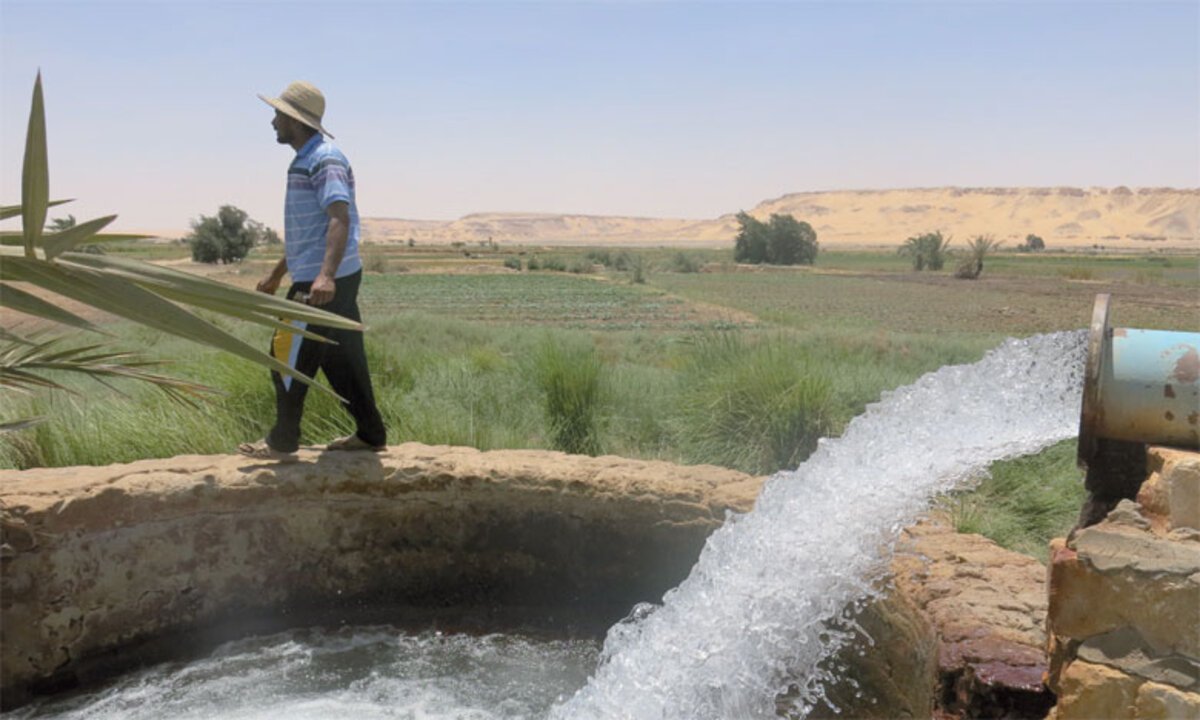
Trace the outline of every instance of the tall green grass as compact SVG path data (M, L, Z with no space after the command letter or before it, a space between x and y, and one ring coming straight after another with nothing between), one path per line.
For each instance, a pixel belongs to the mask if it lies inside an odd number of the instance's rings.
M881 393L946 363L972 361L980 352L972 343L900 336L862 338L849 333L744 330L710 331L700 334L623 331L594 332L481 324L416 313L393 314L371 325L366 344L377 400L389 430L388 441L468 445L481 448L558 448L573 452L616 452L628 456L725 465L763 474L795 465L806 456L819 434L833 434ZM273 393L267 373L240 360L190 346L138 327L113 325L121 346L152 348L156 356L175 360L171 371L222 390L217 401L192 409L172 403L155 391L132 384L119 386L127 397L97 385L81 386L79 396L44 394L6 404L0 416L24 413L51 416L51 422L0 439L0 466L9 467L92 465L182 454L231 452L239 442L262 438L274 419ZM301 443L316 446L353 430L350 419L333 398L309 392ZM248 343L266 345L267 334L230 326Z
M112 389L103 386L69 381L78 394L44 393L14 403L4 412L18 415L23 412L46 416L49 420L26 431L0 436L0 466L19 468L45 466L100 465L181 454L205 454L232 451L238 441L261 438L260 420L274 414L274 401L267 373L253 364L207 350L201 354L205 360L185 368L179 363L172 371L220 389L222 394L194 407L182 405L143 385L128 382L114 383Z
M546 420L550 429L554 448L568 453L596 455L600 449L598 414L602 391L602 365L593 347L579 344L565 344L560 340L547 336L539 346L532 362L533 372L543 399Z
M815 449L817 440L834 425L831 416L833 385L824 368L808 361L799 345L781 335L749 342L737 333L714 333L695 337L692 358L680 382L680 439L688 460L713 463L760 474L795 466Z
M976 533L989 537L1003 547L1046 561L1049 539L1064 535L1074 525L1085 496L1082 474L1075 462L1077 443L1072 439L1057 444L1037 454L993 464L987 477L973 490L955 493L941 499L939 505L959 532Z

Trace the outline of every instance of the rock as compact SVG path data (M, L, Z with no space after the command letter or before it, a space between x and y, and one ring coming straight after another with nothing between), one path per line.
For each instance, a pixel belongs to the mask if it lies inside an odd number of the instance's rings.
M1122 525L1139 529L1150 529L1151 523L1140 513L1140 507L1137 503L1127 499L1121 499L1109 513L1105 520L1111 525Z
M1101 522L1075 533L1070 540L1055 539L1051 544L1049 612L1047 616L1049 667L1047 682L1059 695L1053 718L1167 718L1200 717L1200 575L1200 535L1195 504L1200 488L1200 454L1164 448L1150 448L1147 454L1148 475L1136 494L1137 503L1122 499Z
M1058 701L1055 717L1059 720L1096 720L1101 717L1113 720L1131 719L1138 717L1135 704L1141 680L1130 677L1115 669L1082 661L1072 662L1061 677Z
M1090 637L1081 643L1076 652L1077 657L1088 662L1116 668L1127 674L1189 690L1195 689L1200 682L1200 665L1184 656L1174 655L1159 658L1155 652L1132 627L1124 627L1106 634Z
M1053 717L1057 720L1093 720L1100 718L1115 720L1129 719L1148 720L1177 720L1200 717L1200 694L1183 691L1171 686L1142 680L1105 665L1090 663L1080 660L1071 664L1062 680L1062 689Z
M1192 692L1183 692L1173 687L1149 682L1142 685L1139 689L1135 705L1135 716L1141 720L1174 720L1182 718L1200 718L1200 694Z
M807 718L896 718L1043 717L1055 700L1042 681L1047 669L1044 626L1047 605L1045 568L1033 558L1005 550L982 536L957 533L934 518L907 529L898 542L892 564L892 584L885 596L867 606L856 620L871 640L862 639L839 654L833 664L849 679L825 690L836 710L818 706Z
M1176 653L1191 657L1200 657L1200 581L1196 574L1200 566L1200 544L1171 541L1148 530L1107 522L1081 530L1074 540L1071 554L1057 550L1052 557L1050 569L1051 581L1048 623L1051 633L1080 639L1111 632L1126 626L1133 628L1159 655Z
M1188 528L1200 530L1200 454L1157 447L1150 457L1152 471L1151 480L1162 485L1168 509L1166 514L1169 521L1168 529Z

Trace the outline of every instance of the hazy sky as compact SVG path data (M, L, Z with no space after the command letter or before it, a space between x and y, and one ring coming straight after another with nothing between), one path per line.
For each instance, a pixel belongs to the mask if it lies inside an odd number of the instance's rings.
M0 0L0 203L18 202L22 149L34 76L40 67L46 92L52 196L80 198L62 210L83 218L116 212L122 228L185 229L189 220L231 202L272 226L281 226L284 173L294 151L274 143L270 110L255 93L277 95L293 78L313 81L327 97L325 123L356 169L362 215L446 220L483 210L710 218L794 191L956 185L1200 186L1200 2L672 2L77 2Z

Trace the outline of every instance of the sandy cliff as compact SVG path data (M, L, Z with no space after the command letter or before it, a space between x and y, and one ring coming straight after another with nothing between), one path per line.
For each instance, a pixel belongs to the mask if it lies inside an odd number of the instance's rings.
M947 188L841 191L794 193L763 202L747 211L764 221L771 213L789 213L813 226L823 247L895 246L911 235L937 230L963 240L978 234L990 234L1010 246L1020 244L1029 233L1041 236L1051 248L1082 248L1100 244L1108 248L1200 248L1200 189L1140 188ZM677 219L524 213L472 214L451 222L364 217L364 231L368 241L435 243L464 242L470 244L491 240L507 244L658 246L721 246L731 243L737 229L736 210L712 219Z

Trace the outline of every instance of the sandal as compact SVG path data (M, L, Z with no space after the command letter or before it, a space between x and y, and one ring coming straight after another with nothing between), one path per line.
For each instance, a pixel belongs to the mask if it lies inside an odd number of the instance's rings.
M237 449L240 454L247 457L258 460L272 460L284 463L296 462L298 458L295 452L285 452L276 450L270 447L266 440L262 440L257 442L248 442L239 444Z
M381 452L386 449L386 445L372 445L364 441L355 434L352 434L329 442L325 449L332 451L360 451L365 450L375 452Z

